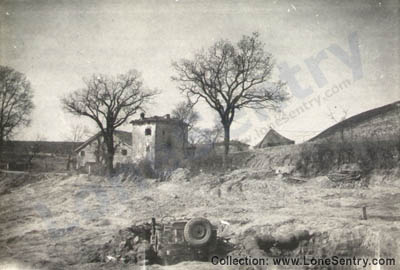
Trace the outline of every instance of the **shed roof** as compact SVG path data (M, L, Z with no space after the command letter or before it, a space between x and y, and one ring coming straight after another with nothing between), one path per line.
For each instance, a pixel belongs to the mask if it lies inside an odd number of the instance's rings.
M132 145L132 133L130 132L123 131L119 130L115 130L114 132L114 136L118 137L123 143L130 145ZM101 136L101 132L98 132L80 145L80 146L75 149L74 152L78 152L84 148L92 142Z
M262 148L264 147L278 145L293 144L296 142L283 136L276 131L272 128L270 128L270 129L266 134L262 140L254 147L257 148Z

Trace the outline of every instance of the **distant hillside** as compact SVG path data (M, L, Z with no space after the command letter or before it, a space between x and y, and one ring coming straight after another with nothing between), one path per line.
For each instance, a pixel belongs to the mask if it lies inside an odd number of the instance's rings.
M400 100L394 103L360 113L334 125L314 137L310 139L310 141L329 140L339 141L350 140L385 140L398 139L400 135Z

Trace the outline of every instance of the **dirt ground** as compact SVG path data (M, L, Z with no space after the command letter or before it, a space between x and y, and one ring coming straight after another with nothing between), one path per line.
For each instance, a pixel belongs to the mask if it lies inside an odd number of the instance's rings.
M350 187L336 186L325 176L307 179L300 183L285 181L284 177L264 170L240 169L225 175L202 174L190 178L182 171L164 183L151 179L133 180L119 176L111 179L96 176L80 175L71 176L59 174L12 175L0 174L0 269L167 269L226 269L206 262L184 262L171 266L136 266L119 263L88 263L91 252L106 243L118 230L134 224L150 221L152 216L159 219L165 216L182 217L205 217L218 227L218 234L229 239L233 244L240 245L244 237L251 232L270 234L277 237L296 230L306 230L313 234L326 235L320 246L314 245L315 253L320 255L320 249L325 248L337 250L344 247L351 251L353 243L357 242L358 253L364 247L366 255L379 257L390 256L398 259L397 266L387 267L351 268L356 269L400 269L400 180L383 181L378 177L371 180L368 187L357 185ZM363 205L367 207L368 220L361 219ZM271 265L268 269L282 269Z

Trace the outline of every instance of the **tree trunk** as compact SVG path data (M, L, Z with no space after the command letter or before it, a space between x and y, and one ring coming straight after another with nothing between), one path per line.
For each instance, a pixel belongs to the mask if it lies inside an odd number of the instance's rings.
M96 159L96 163L99 164L103 161L101 158L101 156L102 154L104 158L104 153L103 153L101 148L102 144L101 142L101 138L98 138L97 141L95 157Z
M4 133L2 128L0 131L0 159L1 161L3 151L4 141Z
M224 169L228 169L229 165L228 162L228 158L230 142L230 125L224 125L224 146L223 161L223 165Z
M71 158L71 154L68 154L67 163L66 170L69 171L70 170Z
M105 139L107 149L106 158L106 175L108 176L112 176L114 170L113 165L114 153L115 151L114 146L113 133L111 132L109 133L108 133L106 138Z
M0 137L0 162L2 158L3 149L4 141L3 142L3 137Z

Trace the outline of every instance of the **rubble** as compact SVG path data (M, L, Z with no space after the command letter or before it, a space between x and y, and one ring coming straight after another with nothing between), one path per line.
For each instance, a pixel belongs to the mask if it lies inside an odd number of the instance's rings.
M337 170L334 170L327 174L328 179L334 183L332 187L347 187L362 186L366 186L369 184L364 181L359 181L362 180L362 171L359 165L360 164L353 163L349 163L351 164L344 164L340 166Z
M265 256L277 257L283 254L288 254L296 249L300 248L308 243L312 236L307 230L298 230L291 233L283 234L279 234L274 236L270 234L262 234L254 235L250 234L244 238L243 243L243 247L245 251L249 254L263 254L265 258Z
M179 168L172 172L170 179L170 181L175 182L186 182L190 181L190 172L188 169L184 168Z
M166 170L162 172L159 178L160 178L160 181L182 182L186 182L190 181L190 170L185 168L177 168L177 169L170 171L172 170Z
M88 263L97 262L111 262L134 263L134 264L139 263L150 258L154 255L151 251L149 242L151 233L151 224L147 223L136 225L117 231L119 232L113 236L112 239L99 248L91 258L90 257Z
M279 175L280 174L284 175L291 174L295 171L296 167L294 166L280 166L275 168L275 173Z
M200 243L199 239L192 235L194 232L190 230L181 233L183 235L176 235L173 229L181 228L183 220L177 220L172 217L167 217L177 222L173 222L165 220L161 223L154 223L155 227L148 223L136 225L120 230L107 242L99 248L92 255L88 257L87 263L111 263L143 265L154 264L166 264L168 265L190 260L207 261L210 250L215 254L225 255L234 248L227 238L217 236L217 227L212 226L207 219L201 218L195 218L188 220L185 226L191 222L198 227L201 222L207 221L210 226L210 235L208 241ZM184 233L184 243L182 239Z

